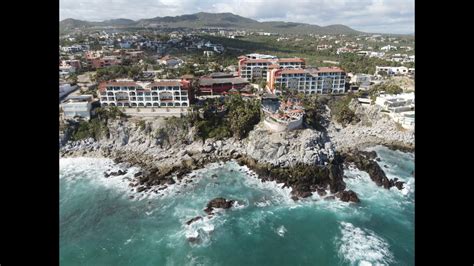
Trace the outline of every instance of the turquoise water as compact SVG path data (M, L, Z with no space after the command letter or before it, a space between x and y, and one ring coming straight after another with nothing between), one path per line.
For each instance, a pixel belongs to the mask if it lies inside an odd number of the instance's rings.
M293 202L290 198L290 190L281 188L273 182L262 183L246 169L232 162L224 164L211 164L207 168L194 172L194 182L184 185L175 185L163 191L161 196L151 192L139 199L128 187L127 177L131 177L139 169L131 168L125 177L104 178L102 173L109 168L117 168L110 159L75 158L60 159L60 265L414 265L414 179L411 174L414 167L414 155L375 147L382 160L380 164L390 178L396 177L407 182L407 188L401 191L395 188L388 190L375 186L366 173L355 170L345 170L347 187L357 192L361 201L360 205L320 200L317 195L299 202ZM218 213L211 219L205 218L188 226L185 222L198 215L205 216L203 210L208 201L216 197L239 200L233 208ZM201 239L200 244L192 244L186 239L191 236Z

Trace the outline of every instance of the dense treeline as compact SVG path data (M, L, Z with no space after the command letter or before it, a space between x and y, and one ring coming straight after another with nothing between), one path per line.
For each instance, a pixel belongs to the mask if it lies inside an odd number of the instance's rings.
M133 65L135 66L115 65L117 66L112 66L104 68L97 69L96 73L94 77L95 81L100 82L106 81L119 78L127 78L134 79L139 78L142 72L142 68L139 66Z
M374 57L360 56L361 55L347 53L341 55L339 60L341 68L348 72L357 73L374 74L377 66L401 66L401 63L397 62L393 62Z

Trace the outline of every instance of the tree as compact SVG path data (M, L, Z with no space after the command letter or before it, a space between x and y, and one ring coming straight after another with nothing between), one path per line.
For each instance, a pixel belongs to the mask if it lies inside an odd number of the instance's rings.
M267 81L262 79L261 77L259 84L260 89L263 89L261 90L265 89L266 85L267 85Z
M78 78L76 74L71 74L67 79L69 83L70 81L71 85L73 85L77 84Z

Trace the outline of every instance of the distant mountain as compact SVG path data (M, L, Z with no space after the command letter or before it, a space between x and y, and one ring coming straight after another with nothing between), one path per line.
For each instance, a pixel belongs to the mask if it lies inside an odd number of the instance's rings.
M129 19L119 18L120 19L115 19L103 21L102 24L104 24L108 26L113 26L118 25L116 26L130 25L134 25L137 23L133 20Z
M60 21L60 32L68 31L71 30L79 28L84 28L92 26L90 22L79 20L69 18L62 21Z
M121 28L134 27L151 27L174 28L188 28L192 29L201 28L226 28L240 30L253 30L277 33L322 34L357 34L362 33L344 25L339 25L321 26L302 23L275 21L261 22L230 13L212 13L201 12L194 14L175 16L158 17L147 19L142 19L135 21L128 19L116 19L99 22L90 22L72 19L66 19L60 22L60 31L64 33L77 28L89 28L93 27L97 28L109 26Z

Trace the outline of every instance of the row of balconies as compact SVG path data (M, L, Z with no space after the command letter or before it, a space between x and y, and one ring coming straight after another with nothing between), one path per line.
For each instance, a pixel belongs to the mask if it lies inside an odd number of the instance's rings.
M140 97L134 97L118 99L113 97L101 97L101 101L171 101L188 101L188 97L179 97L169 98L151 97L144 97L146 98Z
M135 96L157 96L161 94L157 92L144 92L146 93L141 92L137 93L133 92L126 93L128 92L117 92L120 93L125 93L126 95ZM187 96L187 92L174 92L174 93L173 95L180 96ZM117 95L112 92L107 92L106 94L104 93L99 94L105 96L105 95L109 96L112 96ZM165 92L166 93L173 93L173 92Z
M298 79L296 80L300 83L310 84L308 83L314 84L319 83L317 84L329 83L322 80L317 80L317 81L310 79ZM335 84L345 83L345 80L341 79L337 80L334 80L330 83ZM283 78L277 78L276 81L279 82L285 82L289 81L289 79Z
M157 102L151 103L127 103L129 102L121 103L122 102L114 103L116 102L106 103L105 102L100 104L105 107L108 106L128 107L177 107L187 107L189 103L185 102L181 103L177 102L172 103L174 102L162 103L164 102L158 103Z
M137 87L120 87L114 86L116 87L106 87L106 90L109 91L136 91L137 89ZM154 91L176 91L181 90L181 88L176 86L173 87L169 86L167 87L152 87L151 90ZM140 88L138 87L138 89L142 89Z

